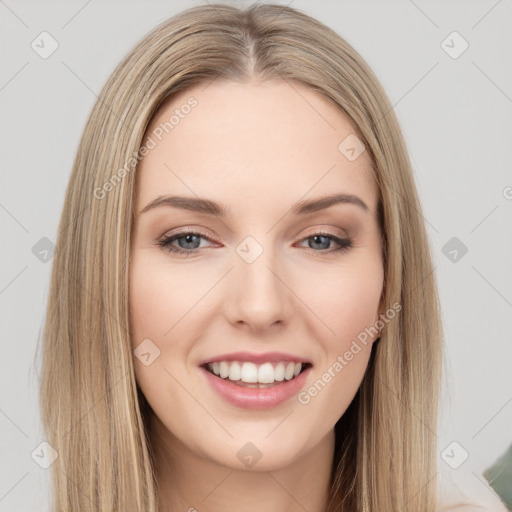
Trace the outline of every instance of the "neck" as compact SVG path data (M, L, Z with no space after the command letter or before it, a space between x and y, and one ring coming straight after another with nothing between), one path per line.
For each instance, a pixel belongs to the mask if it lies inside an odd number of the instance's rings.
M219 464L196 453L171 434L158 418L151 414L150 437L155 455L155 469L159 492L159 511L180 510L190 512L238 512L242 510L264 510L268 512L326 512L333 458L335 435L332 429L314 448L300 458L292 461L285 467L281 467L271 471L242 470Z

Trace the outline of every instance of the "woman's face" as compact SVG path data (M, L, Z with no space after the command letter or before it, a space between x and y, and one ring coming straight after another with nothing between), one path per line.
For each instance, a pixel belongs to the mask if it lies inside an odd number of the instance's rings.
M179 446L207 460L234 468L275 469L289 464L312 449L329 434L354 397L364 375L376 334L369 330L379 318L379 304L383 287L383 268L377 212L378 191L371 174L369 154L360 146L346 117L326 98L298 83L279 81L244 84L217 81L181 92L156 113L142 142L147 149L138 169L136 216L130 268L130 309L136 379L152 409L167 446ZM340 194L342 201L321 204L315 201ZM288 380L298 368L304 372Z

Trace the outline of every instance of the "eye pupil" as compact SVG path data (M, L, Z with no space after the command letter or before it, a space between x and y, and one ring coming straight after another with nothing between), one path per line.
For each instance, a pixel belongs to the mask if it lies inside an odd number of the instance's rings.
M177 239L180 240L185 239L186 242L184 243L188 244L192 244L195 242L200 241L198 236L193 234L188 234L184 236L183 236ZM198 245L193 247L189 247L187 246L182 248L193 249L194 249L198 247Z
M319 244L323 247L319 247L322 249L326 249L330 247L329 246L331 240L327 237L319 235L315 235L311 238L314 240L314 243L321 243ZM323 243L318 240L323 239L324 239L324 243ZM311 247L311 243L310 245L310 248L319 248L317 247Z

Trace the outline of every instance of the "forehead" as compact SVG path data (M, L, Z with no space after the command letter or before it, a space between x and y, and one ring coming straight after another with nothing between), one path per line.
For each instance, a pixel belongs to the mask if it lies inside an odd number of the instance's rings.
M144 156L139 166L139 201L147 203L157 195L176 193L212 197L227 204L240 203L262 208L276 206L276 201L294 203L302 198L337 192L358 194L374 212L377 201L377 189L372 176L370 158L365 150L354 160L350 160L339 148L341 142L355 136L355 131L348 117L328 99L301 83L281 80L249 83L219 81L190 88L175 95L161 106L149 124L143 143L153 148Z

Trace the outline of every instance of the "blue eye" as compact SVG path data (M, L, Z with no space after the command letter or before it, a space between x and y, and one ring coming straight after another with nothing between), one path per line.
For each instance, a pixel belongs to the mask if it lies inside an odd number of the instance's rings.
M308 236L301 241L313 240L308 243L308 247L313 250L316 248L312 246L316 244L321 245L320 249L322 249L321 254L342 251L346 251L352 247L353 247L353 243L352 239L348 238L340 238L334 235L327 233L318 232ZM326 247L326 245L330 245L333 241L339 246L333 250L325 251L331 247ZM318 250L313 252L319 252Z
M201 239L213 242L209 237L199 232L186 231L162 238L157 245L161 247L166 251L170 253L178 254L187 256L199 252ZM346 251L353 247L353 241L349 238L341 238L331 234L322 232L316 232L302 239L301 242L312 240L313 242L308 242L308 249L320 255L341 251ZM329 247L333 241L338 247L333 249ZM172 244L177 241L178 246ZM313 247L316 245L320 245L320 247ZM179 240L183 240L182 244Z
M208 237L198 232L182 232L164 238L158 242L158 245L165 249L167 252L186 255L198 252L201 239L205 239L209 241L213 241ZM177 240L181 240L185 240L182 245L186 246L184 248L171 245Z

